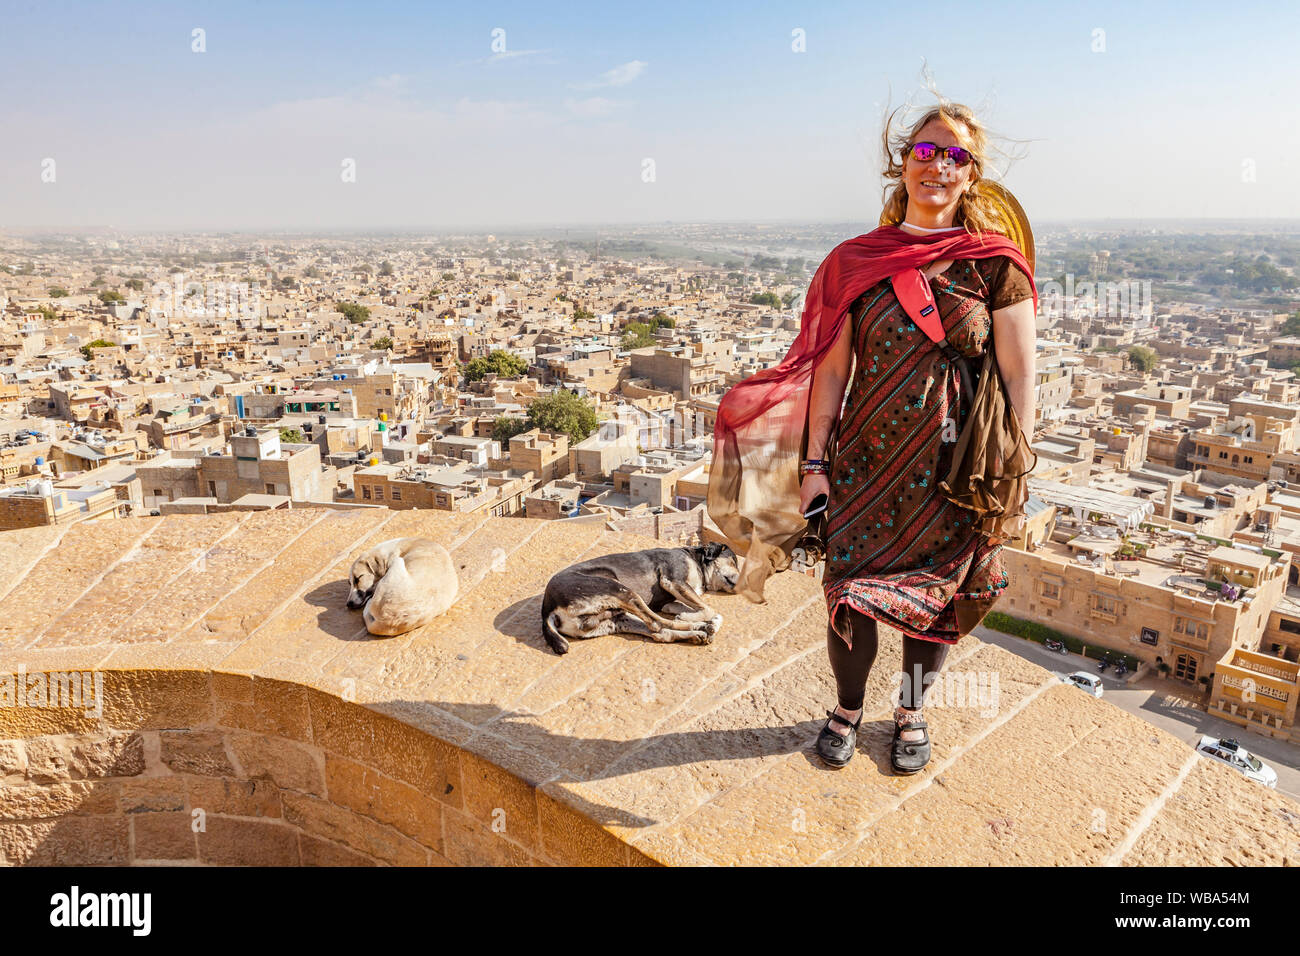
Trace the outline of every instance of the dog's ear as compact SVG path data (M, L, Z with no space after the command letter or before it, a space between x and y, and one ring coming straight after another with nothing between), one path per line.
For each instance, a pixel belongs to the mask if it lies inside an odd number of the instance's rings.
M726 546L717 542L710 542L705 546L703 554L704 560L709 561L716 560L722 553Z
M373 587L381 575L377 568L378 562L374 554L365 554L354 563L350 576L351 584L355 587L360 587L363 577L368 579L368 586L360 589L367 590Z

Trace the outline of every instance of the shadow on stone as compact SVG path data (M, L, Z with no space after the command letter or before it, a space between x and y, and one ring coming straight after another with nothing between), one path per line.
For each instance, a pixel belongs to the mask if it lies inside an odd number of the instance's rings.
M303 601L322 610L317 615L317 625L322 632L344 641L385 640L385 638L369 634L366 630L361 611L347 608L346 604L349 588L347 580L326 582L303 595Z
M629 740L551 732L538 724L536 715L471 702L398 700L390 702L408 712L415 708L431 708L479 728L463 746L534 786L567 782L580 783L632 775L649 770L722 760L743 761L805 751L811 760L818 761L810 749L822 724L814 720L768 726L740 726L678 731ZM567 792L565 799L602 824L642 827L662 822L614 807L599 805ZM884 735L887 748L888 722L883 720L876 736ZM889 773L887 749L877 761ZM879 750L878 740L871 745Z

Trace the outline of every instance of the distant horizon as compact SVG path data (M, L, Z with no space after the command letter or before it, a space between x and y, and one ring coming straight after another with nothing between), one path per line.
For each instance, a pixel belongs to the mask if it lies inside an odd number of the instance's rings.
M599 230L625 228L668 228L676 226L848 226L861 227L865 223L850 219L837 220L786 218L764 219L709 219L547 222L502 224L458 224L422 227L408 226L307 227L303 226L249 227L186 226L166 227L120 227L112 225L52 226L0 226L0 236L30 237L44 234L67 235L111 233L126 235L247 235L288 236L488 235L528 235L536 232L562 230ZM1162 225L1236 225L1245 228L1256 224L1273 228L1289 226L1300 232L1300 217L1226 217L1102 217L1036 220L1031 223L1035 229L1132 224L1131 228L1158 227Z

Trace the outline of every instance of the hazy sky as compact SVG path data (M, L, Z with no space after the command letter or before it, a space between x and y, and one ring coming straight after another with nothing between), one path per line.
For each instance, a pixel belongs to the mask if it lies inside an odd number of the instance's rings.
M108 225L123 228L438 228L601 222L801 219L875 222L881 205L879 129L883 106L931 102L922 85L923 58L943 94L976 108L1008 149L1025 152L1003 177L1035 221L1103 217L1300 217L1300 140L1294 43L1300 34L1300 3L1094 2L1068 9L1049 3L679 2L383 3L6 3L0 46L0 228ZM202 30L206 52L193 52L195 28ZM354 161L355 182L344 182L344 160ZM794 51L798 29L807 50Z

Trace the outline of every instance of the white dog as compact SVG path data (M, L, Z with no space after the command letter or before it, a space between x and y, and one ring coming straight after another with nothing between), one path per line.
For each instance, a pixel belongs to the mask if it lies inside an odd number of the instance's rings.
M458 577L450 555L443 546L427 538L409 537L388 540L377 545L353 563L349 576L351 588L347 606L352 609L364 608L363 617L368 633L385 636L398 635L422 626L445 612L455 600L458 590Z

